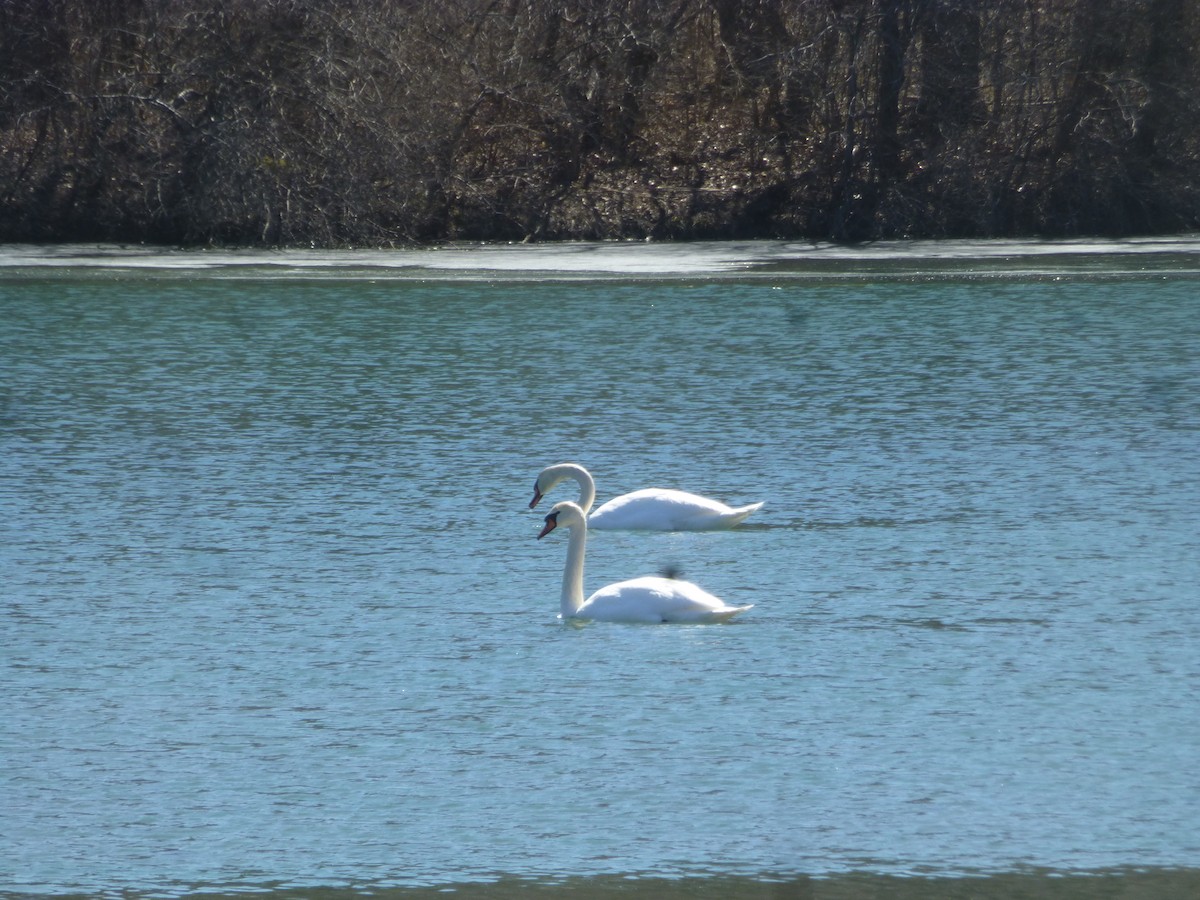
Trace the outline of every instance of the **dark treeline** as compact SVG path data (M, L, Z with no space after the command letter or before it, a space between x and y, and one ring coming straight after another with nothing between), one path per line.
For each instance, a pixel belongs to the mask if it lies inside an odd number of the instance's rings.
M353 245L453 239L686 238L800 237L842 240L905 236L1117 235L1200 228L1200 4L1192 0L266 0L0 0L0 241L109 240L188 244Z

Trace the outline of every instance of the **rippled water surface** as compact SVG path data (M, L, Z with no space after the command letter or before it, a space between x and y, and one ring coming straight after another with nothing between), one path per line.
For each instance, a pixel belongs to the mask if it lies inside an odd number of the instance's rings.
M599 892L609 876L678 880L723 894L782 879L1196 870L1200 853L1200 242L1180 240L1100 244L918 244L846 249L779 244L590 245L318 254L188 253L107 248L0 248L0 822L0 893L221 893L551 882ZM557 617L565 539L534 540L543 512L526 509L539 468L567 459L591 468L602 500L644 486L678 487L764 508L736 531L694 534L594 533L589 540L585 589L674 565L712 593L755 608L729 626L564 625Z

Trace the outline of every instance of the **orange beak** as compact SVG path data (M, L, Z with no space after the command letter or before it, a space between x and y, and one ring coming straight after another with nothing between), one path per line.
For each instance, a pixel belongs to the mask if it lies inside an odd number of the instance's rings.
M534 496L530 503L528 508L533 509L539 503L543 496L542 492L535 483Z
M544 526L537 536L539 540L554 530L557 526L557 514L552 513L546 517Z

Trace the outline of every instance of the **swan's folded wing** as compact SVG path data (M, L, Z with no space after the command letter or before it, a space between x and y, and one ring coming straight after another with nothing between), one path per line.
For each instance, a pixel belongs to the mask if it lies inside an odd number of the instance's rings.
M642 623L719 621L737 614L751 607L732 607L691 582L651 576L646 576L606 586L591 596L579 611L579 616L604 621L638 622Z
M735 509L721 502L699 495L671 489L649 488L622 495L605 503L588 517L589 528L607 530L711 530L731 527L743 520L762 505L761 503Z

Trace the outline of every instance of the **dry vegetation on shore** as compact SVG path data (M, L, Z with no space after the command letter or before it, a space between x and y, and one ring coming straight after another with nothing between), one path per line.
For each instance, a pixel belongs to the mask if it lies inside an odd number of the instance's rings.
M906 236L1116 235L1200 228L1200 6L1188 0L572 0L211 0L0 0L0 241L113 240L184 244L356 245L445 240L786 237L843 240Z

